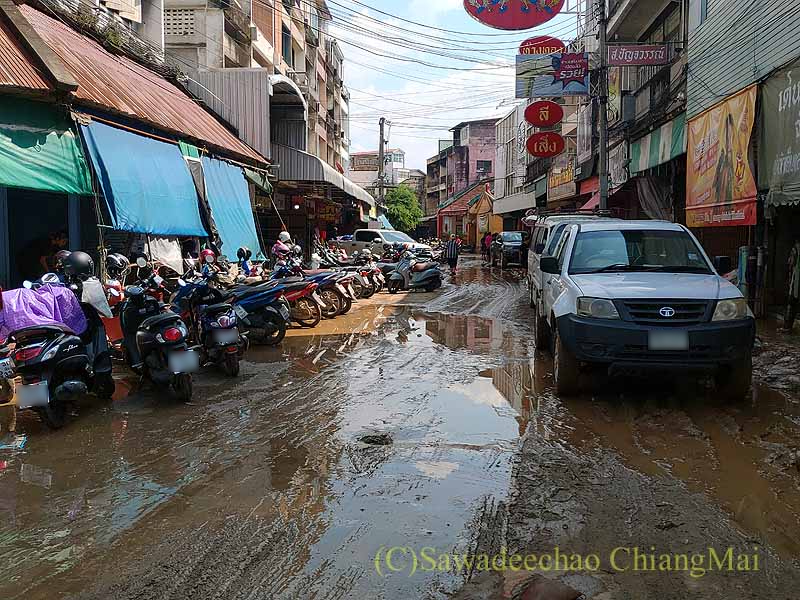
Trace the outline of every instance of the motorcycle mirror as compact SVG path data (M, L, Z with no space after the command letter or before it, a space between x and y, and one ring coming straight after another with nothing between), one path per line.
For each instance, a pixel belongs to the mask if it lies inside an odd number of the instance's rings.
M188 284L186 282L183 278L179 278L177 281L177 282L180 287L184 287Z
M23 283L23 287L26 289L32 289L33 287L33 283L29 280L25 280Z
M142 257L138 257L136 260L136 263L139 268L143 268L147 266L147 262L146 258Z
M41 281L44 283L59 283L60 281L58 275L54 273L47 273L42 276Z

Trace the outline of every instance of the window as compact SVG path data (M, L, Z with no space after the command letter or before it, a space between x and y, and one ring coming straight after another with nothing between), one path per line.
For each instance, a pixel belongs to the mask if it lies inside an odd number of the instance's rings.
M356 232L355 237L355 242L363 242L372 243L377 237L381 237L378 232L373 231L369 230L362 230Z
M492 160L478 160L476 163L476 169L479 176L481 175L486 176L492 171Z
M505 242L522 242L522 232L504 232L502 235L502 240Z
M699 248L690 236L684 231L634 230L585 231L577 237L569 272L575 274L598 272L625 272L623 271L710 274L710 269Z
M565 231L559 240L556 249L556 254L559 271L562 269L565 257L565 251L570 235L570 231Z
M547 245L543 254L552 256L555 250L556 245L560 239L562 233L566 226L566 222L558 225L553 228L553 234L550 238L550 242Z
M700 18L699 23L701 24L707 19L708 7L708 0L700 0Z
M282 56L284 60L290 67L294 68L292 57L293 52L292 45L292 40L290 30L284 25L282 25L282 34L281 38L282 48Z

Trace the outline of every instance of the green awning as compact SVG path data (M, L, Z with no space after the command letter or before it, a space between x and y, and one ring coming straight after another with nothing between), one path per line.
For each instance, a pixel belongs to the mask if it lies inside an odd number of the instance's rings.
M0 96L0 186L83 195L93 194L90 172L76 136L67 117L62 115L54 105L6 96Z
M650 169L666 162L686 152L686 114L682 112L679 116L642 138L633 142L631 146L631 158L630 171L631 175Z
M273 188L267 177L266 173L245 167L244 172L247 179L253 183L268 195L272 195Z
M199 159L201 158L199 150L196 146L190 144L183 141L179 141L179 146L181 153L184 157Z

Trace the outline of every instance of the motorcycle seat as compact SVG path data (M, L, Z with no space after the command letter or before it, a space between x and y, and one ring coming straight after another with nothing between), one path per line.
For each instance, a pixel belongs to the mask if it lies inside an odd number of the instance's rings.
M50 325L39 325L27 327L16 331L11 334L10 338L17 342L23 342L29 339L50 335L60 335L64 334L73 335L77 335L72 329L63 324L54 324Z
M165 314L167 313L153 316L146 319L141 323L141 327L147 329L158 325L162 325L171 322L180 321L180 317L176 314Z
M439 264L435 262L427 262L425 263L416 263L413 267L413 272L421 272L429 269L438 268Z
M202 313L206 315L230 311L233 307L227 303L220 303L216 304L207 306L202 309Z

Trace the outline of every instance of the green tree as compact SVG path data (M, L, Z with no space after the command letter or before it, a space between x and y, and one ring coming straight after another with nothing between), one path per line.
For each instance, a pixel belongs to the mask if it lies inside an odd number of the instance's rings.
M408 234L416 228L423 216L423 212L413 190L407 185L402 184L397 187L389 191L385 196L385 200L387 208L387 216L392 225L398 230Z

